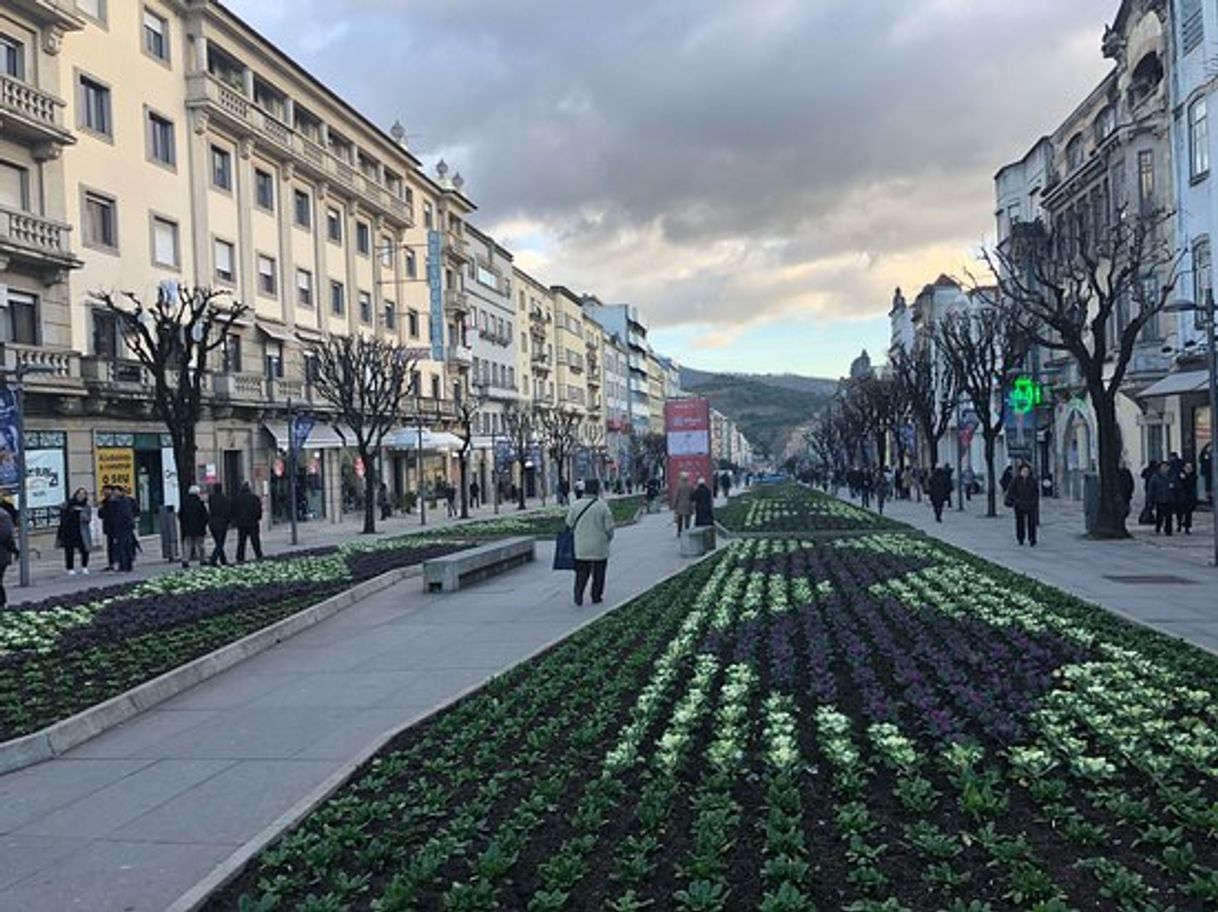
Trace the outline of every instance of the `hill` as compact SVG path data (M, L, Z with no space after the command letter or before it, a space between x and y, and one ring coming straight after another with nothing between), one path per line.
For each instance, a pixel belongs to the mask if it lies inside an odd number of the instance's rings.
M836 390L838 381L790 374L739 374L717 373L681 367L682 390L708 398L714 408L733 419L748 439L764 452L777 456L783 453L791 436L823 407Z

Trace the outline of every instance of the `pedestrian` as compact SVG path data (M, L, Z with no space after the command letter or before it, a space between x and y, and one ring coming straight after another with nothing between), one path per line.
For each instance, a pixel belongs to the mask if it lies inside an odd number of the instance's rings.
M1012 464L1008 464L1004 470L1000 478L1000 487L1005 497L1008 492L1014 476L1014 470Z
M481 491L480 486L476 479L471 482L469 491L470 501L470 506L476 510L480 505L480 495Z
M712 494L712 498L717 498L720 493L722 485L722 476L716 473L712 473L714 488ZM700 480L704 482L704 478Z
M1177 507L1177 531L1181 531L1190 536L1193 522L1193 515L1198 503L1198 477L1192 462L1184 462L1180 473Z
M951 479L950 468L946 466L934 468L928 486L928 492L933 508L936 521L941 523L944 506L951 498Z
M179 514L179 522L183 545L182 568L187 569L192 561L196 561L201 565L205 562L204 540L208 527L209 517L208 510L200 495L200 486L191 484L181 506Z
M446 503L447 515L450 519L458 516L458 511L456 505L456 499L457 491L455 486L446 482L443 487L443 491Z
M565 506L569 504L569 499L570 487L566 479L560 479L558 486L558 500L559 504Z
M1131 512L1132 501L1136 488L1136 483L1133 475L1126 461L1122 459L1118 474L1118 486L1123 505L1124 516L1128 517Z
M681 472L671 500L670 506L675 518L678 536L689 527L690 519L693 511L692 500L692 493L687 472Z
M581 479L576 479L574 486L574 491L576 500L580 500L583 498L585 491L585 482Z
M219 483L212 485L208 500L208 526L213 542L213 550L208 562L212 567L228 565L225 551L227 538L232 516L232 504Z
M705 479L700 477L692 496L694 511L694 526L699 527L708 527L714 525L713 512L714 497Z
M103 571L115 571L117 567L117 538L114 531L114 523L112 513L115 496L114 488L110 485L104 485L102 492L102 498L97 511L102 527L102 531L106 547L106 565Z
M81 574L89 575L88 565L92 542L90 525L93 511L89 503L88 492L82 487L76 490L72 497L61 507L56 540L58 546L64 550L66 571L69 575L76 576L75 561L76 553L80 553Z
M116 554L119 572L132 572L136 552L139 548L136 532L136 524L139 514L138 504L130 495L125 486L117 485L113 490L112 520L116 544Z
M232 501L231 522L237 528L238 540L236 554L237 563L244 563L245 559L247 541L251 544L255 560L263 560L263 554L260 539L260 526L263 514L263 509L260 497L252 491L251 484L247 481L242 483L239 493Z
M611 509L600 496L599 479L588 479L585 490L592 500L585 503L572 504L569 508L565 524L574 534L576 568L574 587L574 604L582 606L585 589L590 578L592 604L599 604L603 601L607 564L610 554L610 544L614 536L614 524Z
M382 481L379 487L378 494L378 504L380 511L380 517L382 521L388 520L392 513L391 504L388 486L386 482Z
M651 505L659 494L659 481L651 477L647 482L645 488L645 497L649 513L651 510ZM619 492L620 494L621 483L619 480Z
M974 470L969 466L965 466L962 472L961 480L964 492L967 498L970 502L974 492L974 486L976 483L976 478Z
M1032 548L1037 544L1038 513L1040 492L1038 482L1032 474L1030 465L1023 463L1012 480L1005 496L1005 504L1014 509L1016 524L1016 536L1018 544L1022 546L1026 539Z
M15 539L15 523L7 510L0 510L0 609L7 607L7 595L4 585L4 575L11 562L19 557L19 553Z
M722 480L722 489L724 498L729 500L731 489L733 485L732 477L730 472L724 472Z
M1154 512L1156 534L1172 535L1178 494L1178 484L1172 474L1170 462L1160 462L1156 474L1149 479L1148 490L1148 501Z
M862 507L866 509L870 508L875 485L874 476L869 470L862 470L858 481Z

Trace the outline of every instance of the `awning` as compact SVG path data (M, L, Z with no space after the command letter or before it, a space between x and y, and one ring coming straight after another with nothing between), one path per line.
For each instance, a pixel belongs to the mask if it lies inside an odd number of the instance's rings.
M274 324L270 324L260 321L255 325L259 331L270 338L280 342L291 343L296 341L294 337L286 326Z
M1140 398L1162 397L1203 391L1207 389L1209 376L1207 371L1188 371L1170 374L1150 386L1139 394Z
M324 333L315 327L296 325L296 334L303 339L318 342L324 341L325 337Z
M447 432L440 432L423 429L422 434L422 450L427 451L450 450L459 450L464 442L457 436ZM414 450L419 448L419 432L417 428L404 427L393 430L384 438L383 445L387 448L393 449Z
M311 430L304 444L305 448L326 449L342 448L354 445L354 435L349 434L346 443L334 428L329 425L318 423ZM289 436L287 422L263 424L264 428L274 439L278 447L286 450L289 445Z

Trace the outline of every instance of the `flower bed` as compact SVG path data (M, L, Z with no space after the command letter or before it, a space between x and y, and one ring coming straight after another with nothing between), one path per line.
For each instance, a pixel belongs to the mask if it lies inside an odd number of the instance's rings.
M422 538L401 538L321 549L252 564L171 574L133 585L89 589L37 603L27 603L0 610L0 742L29 733L81 711L284 618L331 595L386 572L466 547L464 542Z
M398 737L316 810L264 851L206 907L212 910L643 910L801 912L805 910L1175 910L1213 908L1218 899L1218 668L1214 659L942 545L902 534L875 534L833 542L757 540L738 542Z
M755 487L716 511L716 518L720 525L731 532L793 535L815 533L870 531L905 528L901 525L869 511L813 490L794 485Z
M564 527L567 511L566 507L553 507L514 516L506 512L497 518L478 521L460 526L461 535L482 538L494 538L518 536L548 537L557 535ZM645 499L640 496L607 499L616 524L632 523L645 504ZM503 506L505 511L511 507Z

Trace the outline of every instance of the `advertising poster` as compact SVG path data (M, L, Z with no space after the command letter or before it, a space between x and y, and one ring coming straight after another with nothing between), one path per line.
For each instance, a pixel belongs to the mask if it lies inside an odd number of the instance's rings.
M135 463L134 450L129 448L96 447L95 452L96 480L99 491L106 486L121 486L132 492L135 488Z
M172 447L163 447L161 451L162 463L162 490L163 504L172 507L176 510L180 509L178 475L174 453Z
M15 395L12 390L4 386L0 391L0 487L16 488L18 483L17 463L18 454L17 411Z
M48 448L28 450L26 456L26 489L31 511L59 508L67 498L66 483L66 469L63 448Z
M664 409L667 444L666 479L670 501L681 473L687 474L691 485L696 484L698 477L710 479L712 471L710 437L711 427L709 399L701 398L667 400Z

